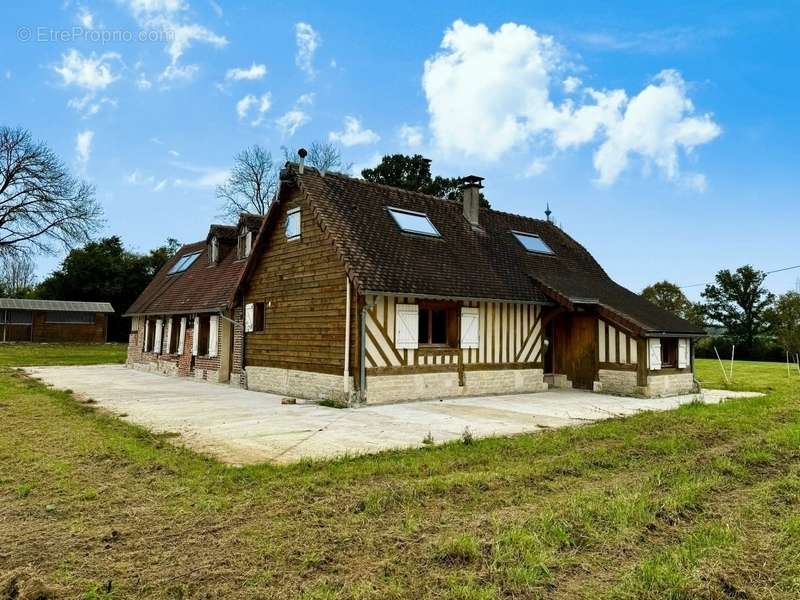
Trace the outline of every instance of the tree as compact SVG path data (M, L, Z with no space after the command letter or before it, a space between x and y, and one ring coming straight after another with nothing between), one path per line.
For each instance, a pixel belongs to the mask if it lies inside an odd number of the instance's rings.
M780 296L769 314L769 319L778 344L787 352L793 355L800 352L800 293L790 291Z
M33 290L35 283L35 265L29 255L14 252L0 257L0 295L19 298L29 295Z
M769 309L775 300L774 295L761 286L767 274L748 265L739 268L733 273L729 270L722 270L717 273L714 284L707 285L701 295L706 300L705 311L708 318L726 328L728 336L747 353L754 349L756 339L768 329L768 321Z
M365 180L413 191L424 193L455 201L461 202L460 182L462 178L452 177L447 178L439 176L433 177L430 168L431 161L418 154L411 156L398 154L384 156L376 167L362 170L361 175ZM487 208L491 207L488 201L481 192L480 197L480 203L482 207Z
M86 242L97 229L100 223L102 211L95 199L93 186L72 176L61 161L44 143L34 141L29 131L19 128L0 127L0 254L33 250L51 253L59 246L67 248Z
M226 182L216 187L216 197L221 203L221 216L232 222L237 222L241 213L265 214L278 187L278 170L269 151L258 145L253 145L237 154L234 158L234 165Z
M178 249L178 242L173 239L145 254L138 254L125 249L119 237L113 236L87 244L83 247L71 251L58 269L39 284L35 291L36 297L44 299L110 302L117 313L109 318L109 338L122 341L127 339L129 324L120 316L144 289L155 274Z
M703 312L702 306L691 302L676 284L664 280L645 287L642 292L641 296L656 305L682 318L687 320L694 325L702 327L704 323Z
M327 142L313 141L307 150L307 155L305 159L305 164L315 168L322 172L333 171L345 172L350 170L352 163L345 163L339 147L334 144ZM281 147L286 162L296 162L298 158L296 153L294 153L286 146Z

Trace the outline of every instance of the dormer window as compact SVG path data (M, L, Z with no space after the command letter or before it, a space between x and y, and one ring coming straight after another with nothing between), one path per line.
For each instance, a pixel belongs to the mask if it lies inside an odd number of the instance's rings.
M219 242L217 236L213 237L209 246L209 265L216 265L219 261Z
M252 247L252 232L248 231L246 227L243 227L240 231L238 242L238 255L239 259L248 257L251 251Z

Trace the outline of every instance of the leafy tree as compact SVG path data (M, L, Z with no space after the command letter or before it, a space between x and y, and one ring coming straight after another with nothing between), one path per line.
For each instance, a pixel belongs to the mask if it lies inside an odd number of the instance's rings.
M20 298L26 297L32 293L35 283L35 264L29 255L15 252L0 257L0 296Z
M43 252L53 252L57 246L69 247L86 242L99 226L102 211L95 199L93 186L72 176L61 161L44 143L33 140L29 131L19 128L0 127L0 254L37 250Z
M231 222L237 222L241 213L265 214L278 187L278 169L273 160L271 153L259 145L253 145L237 154L234 158L234 165L226 182L216 187L216 196L221 203L220 208L221 212L220 216Z
M379 165L371 169L362 170L361 175L365 180L432 195L460 202L461 198L460 186L461 178L453 177L447 178L439 176L433 177L430 168L431 161L418 154L411 156L401 154L385 155ZM488 201L481 192L480 203L482 207L487 208L491 207Z
M705 311L710 320L720 324L727 329L727 335L746 352L751 352L755 346L756 339L768 329L769 310L775 299L774 295L761 286L767 274L748 265L744 265L733 272L729 270L722 270L717 273L714 284L707 285L701 295L706 300Z
M81 301L103 301L111 303L117 313L109 318L109 339L124 341L127 337L129 325L121 316L148 284L153 276L178 249L178 242L172 238L165 244L145 254L139 254L126 250L118 236L111 236L71 251L60 267L37 286L35 293L36 297L46 299Z
M691 302L676 284L664 280L645 287L641 294L646 299L656 305L678 316L687 320L694 325L702 327L704 323L703 312L702 306Z
M779 297L769 315L769 319L778 344L785 350L793 354L800 353L800 292L787 292Z

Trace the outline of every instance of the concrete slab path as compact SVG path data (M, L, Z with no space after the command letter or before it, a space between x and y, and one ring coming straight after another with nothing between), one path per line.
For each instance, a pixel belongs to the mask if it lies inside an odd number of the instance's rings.
M345 455L373 453L388 449L420 447L429 433L436 443L458 439L467 427L476 438L538 431L542 429L574 425L651 410L669 410L698 398L692 395L660 399L631 398L569 390L555 390L541 393L449 399L346 409L335 409L312 404L282 405L282 396L238 389L228 386L140 372L120 365L67 367L28 367L27 373L59 389L68 389L126 420L146 427L155 432L176 432L178 443L231 464L252 464L262 462L288 463L306 459L327 459ZM748 394L707 389L700 399L707 403L717 403L726 398Z

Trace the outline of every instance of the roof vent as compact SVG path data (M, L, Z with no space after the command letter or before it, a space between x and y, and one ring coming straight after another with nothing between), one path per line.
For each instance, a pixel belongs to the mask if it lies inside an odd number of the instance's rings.
M301 148L297 151L299 158L299 165L298 172L303 175L304 172L304 161L308 153L305 148Z
M480 190L483 186L482 185L483 178L475 175L470 175L462 178L462 195L463 215L472 226L479 226Z

